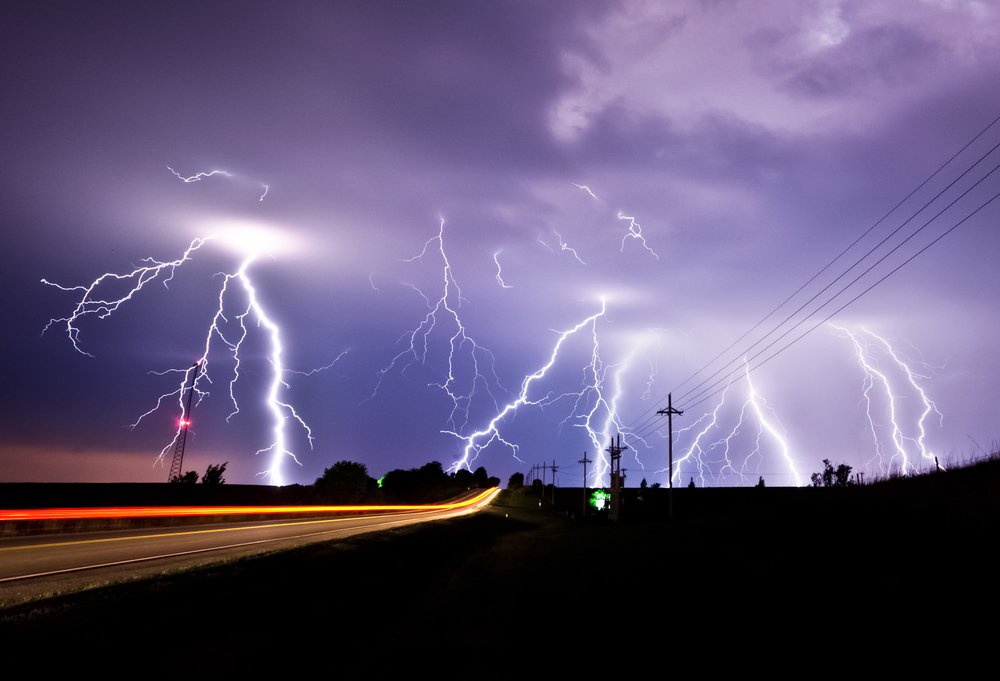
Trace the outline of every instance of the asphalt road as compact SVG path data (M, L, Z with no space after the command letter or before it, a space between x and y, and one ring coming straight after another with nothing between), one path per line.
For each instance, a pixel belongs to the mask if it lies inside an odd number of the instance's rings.
M289 548L311 543L474 513L489 504L494 494L474 505L460 508L394 512L360 516L300 519L281 519L208 525L105 532L56 536L17 537L0 539L0 605L9 605L55 594L172 571L261 552Z

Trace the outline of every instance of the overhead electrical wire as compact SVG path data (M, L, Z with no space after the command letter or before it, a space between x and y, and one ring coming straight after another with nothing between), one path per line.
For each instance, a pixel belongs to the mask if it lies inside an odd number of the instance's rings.
M711 391L718 383L727 379L736 370L732 370L702 391L697 390L720 374L787 323L806 307L875 252L904 227L943 195L1000 147L999 142L980 157L925 204L811 298L746 349L724 364L710 376L682 395L683 407L690 408L721 392L721 388ZM669 392L677 390L705 371L797 296L901 207L1000 121L1000 114L971 139L844 249L786 298L722 351ZM837 298L940 216L997 170L998 166L988 172L943 209L884 255L860 275L823 302L796 324L753 356L758 357ZM996 199L999 193L968 214L927 245L817 324L750 369L755 369L787 349L871 290ZM660 423L653 405L637 417L642 420L623 431L636 437L642 437L658 428Z

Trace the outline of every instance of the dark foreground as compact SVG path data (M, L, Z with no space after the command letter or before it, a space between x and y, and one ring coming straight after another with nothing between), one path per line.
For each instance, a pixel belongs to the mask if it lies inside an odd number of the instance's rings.
M900 664L947 666L954 672L995 646L997 634L1000 503L979 492L976 504L930 503L921 495L832 495L836 490L813 490L788 513L771 503L714 513L703 509L672 521L650 519L615 525L499 504L475 516L320 545L45 601L0 612L0 638L8 651L49 650L48 665L70 664L125 673L127 661L137 656L161 676L173 671L239 673L320 667L322 678L385 678L428 671L445 678L506 678L531 669L528 678L582 668L612 679L625 669L655 671L677 666L757 672L775 665L804 672L854 664L872 657L898 671Z

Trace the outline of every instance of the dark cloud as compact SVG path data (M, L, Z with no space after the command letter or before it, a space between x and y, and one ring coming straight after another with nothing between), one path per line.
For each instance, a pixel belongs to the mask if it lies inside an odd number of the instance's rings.
M81 323L82 340L95 359L76 354L58 329L39 335L47 319L70 311L76 294L41 285L41 277L72 286L146 258L175 259L193 236L250 224L271 226L288 247L249 268L263 304L283 330L289 369L315 369L350 351L333 369L309 376L290 375L288 393L314 431L316 449L294 434L303 467L288 466L289 479L307 483L338 458L359 458L374 472L459 458L463 443L444 431L478 429L549 359L556 336L609 303L596 329L608 388L621 370L623 421L632 423L658 397L712 357L805 280L996 114L996 58L980 46L965 61L921 13L876 21L845 5L840 43L811 51L801 47L812 4L790 14L779 2L750 13L741 3L696 3L644 20L643 5L569 2L298 3L275 8L241 3L9 3L0 8L0 69L6 105L0 109L0 224L9 243L2 272L5 382L1 427L8 438L0 478L79 479L142 477L130 456L152 458L169 438L174 414L164 411L134 430L125 428L177 380L147 372L186 365L200 352L224 272L234 272L243 256L215 242L179 271L170 286L147 289L110 318ZM949 356L956 371L995 373L980 339L996 336L989 293L996 289L995 234L974 223L852 310L848 322L873 324L919 348L930 364ZM823 330L759 372L805 467L864 440L865 424L854 412L827 424L829 402L855 404L860 380L843 339ZM266 338L251 324L239 391L241 414L226 422L229 359L219 346L212 395L199 406L194 461L229 461L233 481L254 481L272 425L261 401L270 374ZM441 216L453 280L448 287L470 335L494 353L497 384L471 401L468 423L449 421L455 406L443 390L454 321L442 317L423 358L389 372L373 398L379 373L400 350L445 286L439 252L409 262L436 233ZM573 417L574 399L565 398L505 420L505 433L527 463L556 457L568 473L582 450L597 449ZM936 446L990 433L996 417L980 393L964 399L959 379L949 379L941 404L958 430L935 430ZM590 328L568 341L550 376L533 387L532 399L578 390L593 352ZM509 448L493 446L479 460L502 477L522 467ZM221 168L232 174L185 185L166 166L185 174ZM619 214L634 216L654 256L631 237ZM565 104L579 126L566 135L553 116ZM470 388L468 353L458 360L457 385ZM494 257L498 250L508 285L500 288ZM592 392L574 406L584 412L595 404ZM786 470L771 449L764 465ZM661 442L653 435L649 457L656 462Z

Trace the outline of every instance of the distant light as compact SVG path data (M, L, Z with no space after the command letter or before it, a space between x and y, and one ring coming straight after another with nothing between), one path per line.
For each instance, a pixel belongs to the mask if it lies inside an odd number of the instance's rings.
M598 510L603 510L605 507L607 502L610 497L610 494L602 489L598 489L593 492L589 503Z

